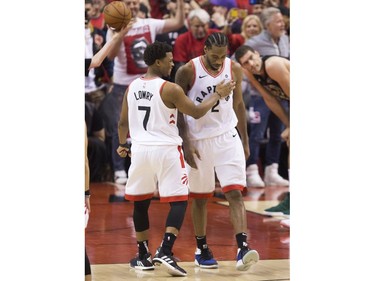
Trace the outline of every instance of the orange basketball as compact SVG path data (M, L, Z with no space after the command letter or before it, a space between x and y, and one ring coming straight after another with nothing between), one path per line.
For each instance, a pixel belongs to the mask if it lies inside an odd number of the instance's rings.
M122 28L128 24L132 17L132 15L131 10L127 7L125 3L121 1L112 1L111 3L107 4L104 8L103 12L105 21L108 26L114 30L119 32Z

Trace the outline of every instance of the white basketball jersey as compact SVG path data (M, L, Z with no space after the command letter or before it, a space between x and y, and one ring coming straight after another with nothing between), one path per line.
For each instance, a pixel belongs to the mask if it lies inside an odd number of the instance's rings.
M222 134L232 129L236 126L238 121L233 108L233 92L229 96L224 99L220 99L204 116L198 119L194 119L193 117L185 115L185 119L189 126L189 131L192 139L196 140L214 137ZM200 104L206 98L213 94L214 94L217 84L224 80L226 83L233 79L232 74L231 60L227 57L224 61L223 66L217 74L210 73L203 64L203 57L201 56L191 60L190 62L193 66L195 74L192 88L188 92L188 97L196 104Z
M128 104L129 131L133 144L152 145L181 145L182 143L177 126L177 109L171 109L166 106L161 98L161 92L163 87L167 81L157 77L149 79L142 77L135 80L129 85L127 98Z

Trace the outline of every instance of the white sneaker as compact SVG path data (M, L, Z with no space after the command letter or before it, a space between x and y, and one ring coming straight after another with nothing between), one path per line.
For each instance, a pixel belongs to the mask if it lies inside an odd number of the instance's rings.
M127 175L125 171L126 170L123 170L119 171L115 171L114 174L114 180L116 184L122 184L122 185L126 184L127 180Z
M253 265L259 261L259 255L257 251L255 250L250 249L242 250L239 248L238 247L237 254L237 258L236 269L240 271L245 271L247 270Z
M265 185L268 186L289 186L289 181L281 177L278 173L278 165L277 163L273 163L265 168L264 179Z
M253 165L249 165L246 171L247 179L247 186L250 187L265 187L265 184L261 178L258 171L258 167L257 164L251 164Z

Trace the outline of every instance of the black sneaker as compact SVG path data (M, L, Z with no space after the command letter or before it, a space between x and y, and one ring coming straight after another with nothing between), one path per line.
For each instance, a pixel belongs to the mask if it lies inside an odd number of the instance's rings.
M137 256L130 261L130 266L133 268L141 270L154 270L154 266L152 262L151 255L150 253L147 253L143 258L142 260L140 259L138 253Z
M163 253L161 247L159 247L156 252L154 257L152 261L155 266L159 266L162 264L167 267L167 271L170 275L175 276L186 276L187 272L183 269L177 265L175 258L171 255L167 255Z

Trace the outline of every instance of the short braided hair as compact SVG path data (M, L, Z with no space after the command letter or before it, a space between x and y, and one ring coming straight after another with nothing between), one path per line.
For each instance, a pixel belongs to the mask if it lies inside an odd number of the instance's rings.
M226 35L220 32L215 32L208 36L205 42L205 46L208 48L211 48L212 46L223 47L228 46L229 43L228 38Z

